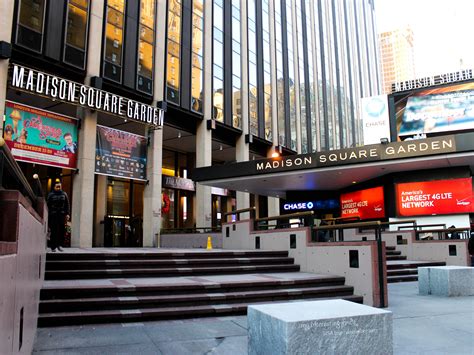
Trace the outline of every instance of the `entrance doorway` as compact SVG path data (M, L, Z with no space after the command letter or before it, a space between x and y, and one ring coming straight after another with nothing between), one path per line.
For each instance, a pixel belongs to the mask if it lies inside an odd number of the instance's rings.
M143 225L143 194L145 186L143 182L139 181L108 177L107 180L107 192L106 215L104 219L104 247L141 247L143 238L142 223Z

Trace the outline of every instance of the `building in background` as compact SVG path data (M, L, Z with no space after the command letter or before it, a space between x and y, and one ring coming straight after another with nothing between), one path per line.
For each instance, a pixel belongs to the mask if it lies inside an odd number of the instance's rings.
M359 98L377 95L381 90L373 1L287 0L145 0L135 1L113 0L18 0L2 6L2 15L10 21L0 29L0 40L12 48L11 55L2 55L0 71L0 110L8 113L3 132L28 148L30 152L69 144L70 135L47 139L51 146L29 145L26 135L14 128L19 110L30 106L52 121L70 120L77 129L75 166L64 167L39 161L21 163L28 176L38 172L46 190L55 177L61 177L72 199L72 246L156 246L160 230L191 227L218 227L223 213L239 207L257 206L259 216L279 214L279 199L196 184L191 179L194 168L267 157L276 151L285 155L354 147L362 143ZM166 107L163 129L152 117ZM14 76L14 65L24 69L21 86L19 72Z
M416 77L415 73L414 42L414 35L413 30L409 27L397 29L392 31L384 32L379 34L380 57L382 74L382 83L383 93L387 94L391 93L391 85L396 82L400 82L412 79Z

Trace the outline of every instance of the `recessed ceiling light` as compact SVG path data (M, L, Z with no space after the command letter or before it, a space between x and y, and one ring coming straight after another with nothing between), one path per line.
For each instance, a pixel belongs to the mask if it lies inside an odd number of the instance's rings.
M357 182L356 181L352 181L352 184L356 184Z

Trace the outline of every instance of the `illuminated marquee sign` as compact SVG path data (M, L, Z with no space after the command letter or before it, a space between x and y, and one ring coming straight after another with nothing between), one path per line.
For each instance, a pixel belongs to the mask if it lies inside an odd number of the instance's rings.
M472 79L474 78L472 69L467 69L456 72L448 73L440 75L421 78L395 83L392 84L392 93L413 90L426 87L451 83Z
M340 198L341 200L341 217L358 217L362 220L366 219L385 218L384 201L384 191L382 186L378 187L342 194Z
M150 105L139 102L111 93L49 74L41 72L12 63L10 87L38 95L68 103L115 115L127 119L161 128L163 126L164 112L161 108L154 107Z
M472 178L463 178L459 179L443 180L405 183L396 184L397 210L399 216L411 216L441 214L466 213L474 212L472 189Z
M339 207L338 201L335 199L328 199L324 200L303 201L293 202L288 202L283 204L283 209L286 211L296 211L317 210L321 210L334 209Z

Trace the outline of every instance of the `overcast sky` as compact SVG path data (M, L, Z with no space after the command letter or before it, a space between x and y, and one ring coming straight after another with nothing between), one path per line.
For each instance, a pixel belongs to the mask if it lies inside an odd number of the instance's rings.
M378 32L385 32L410 25L414 32L415 54L415 65L416 77L420 77L441 74L459 70L462 62L462 68L474 69L474 0L375 0L376 16Z

